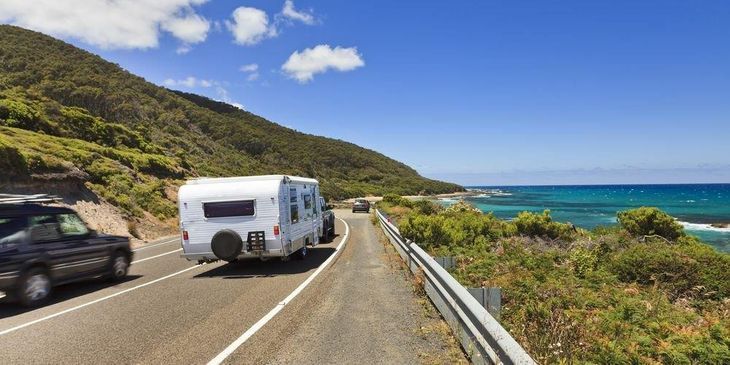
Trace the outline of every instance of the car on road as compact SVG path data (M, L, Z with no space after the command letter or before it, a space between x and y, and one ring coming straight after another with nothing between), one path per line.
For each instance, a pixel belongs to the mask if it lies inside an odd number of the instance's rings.
M38 306L48 300L55 286L71 282L103 276L115 281L120 280L126 276L133 256L128 237L103 235L87 227L83 220L72 209L35 203L25 203L16 199L11 203L3 202L0 198L0 290L10 298L18 301L25 306Z
M330 242L334 239L336 234L335 229L335 214L326 203L324 197L320 197L320 206L322 210L322 235L320 239L323 242Z
M354 213L359 211L360 212L364 212L369 213L370 207L370 203L368 200L364 199L356 199L354 203L353 202L352 212Z

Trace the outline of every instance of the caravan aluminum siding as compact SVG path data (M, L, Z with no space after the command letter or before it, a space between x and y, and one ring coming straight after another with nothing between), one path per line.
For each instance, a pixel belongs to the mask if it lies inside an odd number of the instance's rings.
M286 256L300 248L307 242L314 244L318 243L317 230L312 228L321 225L321 214L317 215L316 206L309 215L304 209L301 194L313 192L313 201L318 201L319 191L318 182L313 179L273 175L265 176L222 178L211 178L191 180L180 188L178 195L180 215L180 229L188 233L188 240L183 240L184 257L190 260L217 260L211 249L212 238L217 232L227 229L235 232L242 238L244 245L243 251L239 257ZM236 201L254 200L254 215L244 216L205 218L203 204L217 202ZM246 244L248 233L254 231L264 231L266 240L266 249L262 252L246 252ZM303 213L298 222L291 224L290 219L291 204L298 204L298 210ZM297 203L290 203L290 188L296 189ZM274 226L279 226L279 234L275 235Z

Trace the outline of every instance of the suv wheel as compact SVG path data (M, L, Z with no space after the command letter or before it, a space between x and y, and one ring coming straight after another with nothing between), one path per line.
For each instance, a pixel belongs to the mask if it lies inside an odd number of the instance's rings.
M113 281L118 281L126 277L130 265L128 257L124 252L120 251L115 251L115 252L111 259L110 278Z
M43 268L37 267L36 268L32 268L23 274L20 279L17 292L17 297L22 305L30 307L38 306L44 303L50 296L52 288L52 283L47 271Z

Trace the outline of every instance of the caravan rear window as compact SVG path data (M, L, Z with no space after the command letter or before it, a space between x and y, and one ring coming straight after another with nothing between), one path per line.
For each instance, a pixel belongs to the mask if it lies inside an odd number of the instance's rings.
M255 213L255 204L254 200L242 200L240 201L212 202L203 204L204 214L206 218L224 217L247 216L253 216Z

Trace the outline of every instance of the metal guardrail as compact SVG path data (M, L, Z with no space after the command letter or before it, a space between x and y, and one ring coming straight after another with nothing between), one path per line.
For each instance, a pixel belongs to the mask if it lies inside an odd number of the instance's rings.
M469 292L466 288L459 283L428 254L415 243L405 239L401 236L399 230L376 208L376 214L383 230L400 255L413 273L422 272L426 279L425 284L425 291L454 332L473 363L478 364L537 364L530 356Z

